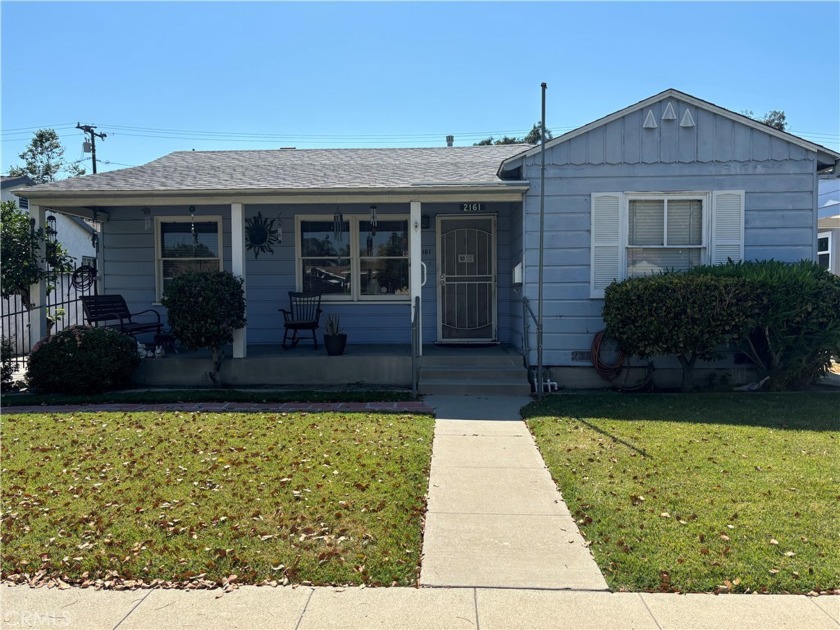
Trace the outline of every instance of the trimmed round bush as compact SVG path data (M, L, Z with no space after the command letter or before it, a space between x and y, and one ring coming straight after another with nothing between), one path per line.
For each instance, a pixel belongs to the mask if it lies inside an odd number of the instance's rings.
M246 325L246 304L244 292L244 280L227 271L189 272L178 275L169 281L161 301L168 310L168 321L172 332L185 348L192 350L208 348L212 354L212 368L208 375L215 386L220 384L220 371L223 357L222 346L233 342L234 331Z
M129 387L133 373L140 361L136 343L131 337L111 329L80 326L71 326L37 343L30 354L27 377L30 387L39 393L84 394L95 394L110 390Z

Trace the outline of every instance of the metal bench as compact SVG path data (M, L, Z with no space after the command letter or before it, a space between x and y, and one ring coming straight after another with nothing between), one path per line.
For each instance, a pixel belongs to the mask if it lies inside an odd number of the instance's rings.
M81 297L86 320L89 324L94 325L104 324L104 327L114 329L129 335L134 336L140 333L153 332L160 336L163 328L159 313L153 309L146 310L135 313L130 312L124 299L121 295L93 295ZM151 312L155 317L155 321L141 322L133 321L135 316L147 314Z
M285 349L296 346L299 341L299 332L307 330L311 331L315 349L319 348L316 333L319 326L320 315L322 311L320 307L321 297L320 293L289 292L290 309L278 309L283 313L285 330L282 346Z

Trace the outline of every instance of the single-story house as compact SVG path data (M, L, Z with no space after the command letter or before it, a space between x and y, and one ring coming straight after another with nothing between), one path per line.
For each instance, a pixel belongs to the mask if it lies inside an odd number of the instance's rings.
M498 343L533 367L537 362L535 327L524 300L536 311L539 275L541 148L521 144L471 147L175 152L142 166L44 184L27 189L32 215L41 222L45 208L88 218L101 224L99 292L123 294L133 311L157 307L168 279L183 269L227 269L245 278L248 325L234 336L233 357L241 360L265 347L279 348L288 291L321 291L325 310L340 314L351 344L409 346L416 299L422 353L447 345L449 354L476 357L479 347ZM569 384L591 380L590 343L602 327L603 290L614 279L730 259L817 259L817 173L835 166L840 154L672 88L545 143L543 363Z

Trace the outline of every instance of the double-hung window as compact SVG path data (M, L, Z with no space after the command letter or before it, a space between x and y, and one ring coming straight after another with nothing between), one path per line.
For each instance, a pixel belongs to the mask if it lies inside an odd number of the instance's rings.
M373 224L368 215L343 215L337 219L329 216L301 216L296 219L297 287L303 291L320 292L324 299L338 301L393 301L410 300L409 287L409 252L408 217L400 216L383 217Z
M736 261L743 259L744 191L723 191L672 193L594 193L591 197L591 256L590 297L603 298L605 288L613 281L672 270L686 270L699 265L724 263L729 259Z
M817 260L819 265L823 268L829 270L831 269L831 232L820 232L818 235Z
M628 198L628 242L626 251L627 277L634 277L669 270L685 270L703 263L705 258L704 219L705 197L652 197L632 198Z
M169 281L176 276L185 272L218 271L222 270L222 219L216 215L192 219L188 217L158 217L155 222L156 240L156 293L158 301L162 296Z

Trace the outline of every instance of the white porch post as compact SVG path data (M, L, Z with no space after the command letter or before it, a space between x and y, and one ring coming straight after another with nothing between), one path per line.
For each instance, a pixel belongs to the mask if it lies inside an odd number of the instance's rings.
M29 313L30 319L30 348L43 338L47 336L46 281L42 280L38 283L30 286L30 299L32 307ZM34 229L45 228L45 212L44 207L30 204L29 209L30 218L35 220ZM45 242L41 241L38 254L39 258L43 260L46 254Z
M232 264L231 269L233 274L241 277L247 282L245 271L246 266L244 228L244 207L242 203L231 203L231 230ZM246 346L247 340L247 328L241 328L234 331L233 340L233 358L245 358L247 354Z
M419 344L418 353L422 355L423 340L422 335L422 299L421 295L422 273L421 255L422 251L421 210L421 202L413 200L410 204L410 266L411 310L412 316L415 316L414 309L416 298L421 297L421 307L420 312L416 313L416 317L419 329Z

